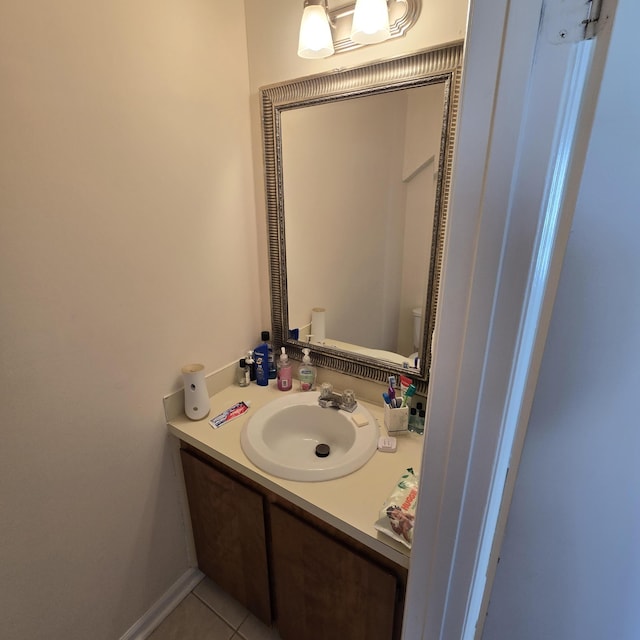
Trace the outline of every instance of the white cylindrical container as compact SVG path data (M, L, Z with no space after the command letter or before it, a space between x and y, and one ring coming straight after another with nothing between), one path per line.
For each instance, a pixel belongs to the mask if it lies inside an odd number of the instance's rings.
M210 408L209 398L206 383L203 364L189 364L182 367L182 372L184 383L184 391L185 395L184 402L186 416L192 420L200 420L204 418L209 414Z
M314 337L314 342L322 344L326 338L326 312L325 308L317 307L312 309L311 333Z
M422 310L420 307L412 308L413 324L413 346L416 350L420 351L420 345L422 341Z

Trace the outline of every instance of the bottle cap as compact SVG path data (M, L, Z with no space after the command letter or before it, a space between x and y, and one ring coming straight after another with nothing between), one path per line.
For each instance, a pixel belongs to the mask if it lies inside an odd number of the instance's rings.
M239 366L243 368L246 367L246 360L245 358L241 358L239 361Z
M281 362L286 363L288 360L288 355L286 354L285 347L281 347L281 351L280 360Z
M261 332L261 339L266 342L267 341L269 341L270 337L270 332L265 330Z

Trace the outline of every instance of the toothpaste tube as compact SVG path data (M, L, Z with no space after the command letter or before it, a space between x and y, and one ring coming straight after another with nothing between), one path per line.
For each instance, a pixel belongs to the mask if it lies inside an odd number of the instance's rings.
M401 405L402 407L406 407L416 391L416 387L414 384L410 384L409 386L403 395L402 399L402 403Z
M236 418L244 414L249 408L250 404L240 401L218 415L214 417L209 421L212 427L216 429Z
M412 384L412 380L408 377L404 375L400 375L399 377L400 381L401 393L404 396L407 390Z

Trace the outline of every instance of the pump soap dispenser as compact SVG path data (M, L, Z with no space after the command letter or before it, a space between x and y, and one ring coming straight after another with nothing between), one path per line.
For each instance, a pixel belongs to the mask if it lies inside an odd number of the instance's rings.
M299 382L301 391L310 391L314 389L316 376L316 369L311 363L310 352L310 348L303 348L302 350L304 354L301 364L298 371Z
M277 386L279 390L284 391L290 390L292 386L292 366L284 347L282 347L280 356L277 367Z

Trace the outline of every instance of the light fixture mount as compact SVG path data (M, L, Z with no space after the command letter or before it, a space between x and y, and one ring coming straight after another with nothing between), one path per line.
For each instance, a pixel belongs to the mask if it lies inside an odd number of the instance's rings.
M322 58L333 54L350 51L382 41L374 36L369 37L365 34L360 33L353 36L361 42L353 41L352 34L353 19L356 8L356 1L329 10L328 0L304 0L304 12L299 41L298 56L305 58ZM421 8L421 0L383 0L387 4L389 24L388 35L380 36L385 40L401 37L414 25L419 16ZM310 32L306 16L312 12L316 15L313 30L314 36L306 35ZM326 16L326 22L323 18L319 16Z
M341 53L357 49L367 45L354 42L351 38L352 21L356 2L352 3L327 11L333 28L334 53ZM390 39L401 37L414 25L419 16L421 8L421 0L388 0Z

